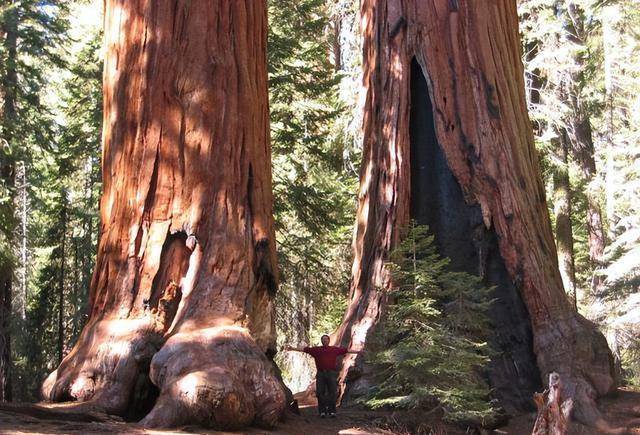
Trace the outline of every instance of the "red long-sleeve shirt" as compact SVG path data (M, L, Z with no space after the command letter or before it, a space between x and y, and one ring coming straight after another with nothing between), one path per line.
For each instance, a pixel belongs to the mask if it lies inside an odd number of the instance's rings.
M318 346L316 347L306 347L302 350L313 357L318 371L337 370L337 357L345 354L349 351L345 348L333 346Z

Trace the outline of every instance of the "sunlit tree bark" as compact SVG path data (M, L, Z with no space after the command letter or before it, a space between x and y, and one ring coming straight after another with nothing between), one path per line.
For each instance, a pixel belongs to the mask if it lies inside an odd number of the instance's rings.
M91 316L74 348L43 384L43 396L52 401L77 400L82 406L133 417L145 416L141 423L150 426L172 426L185 423L230 428L253 424L273 426L282 414L285 403L284 391L270 359L275 352L274 309L272 301L277 287L272 204L266 62L266 1L260 0L106 0L105 39L103 166L104 193L101 202L101 235L90 293Z
M386 289L393 285L385 262L411 217L429 222L440 249L462 268L473 267L491 284L496 282L502 303L495 306L497 336L512 332L499 329L503 318L508 318L518 338L534 334L528 349L516 340L498 340L496 344L502 355L534 365L537 379L554 370L562 375L567 393L576 400L576 416L589 424L601 421L593 399L615 388L611 354L603 337L592 324L578 314L564 292L529 120L527 112L515 0L430 1L364 0L362 4L366 98L364 121L364 151L354 247L355 253L349 307L333 340L356 349L363 349L384 309ZM366 369L359 357L348 357L340 374L344 392L357 387ZM454 242L476 249L471 267L450 248ZM505 391L518 388L517 373L507 373L504 385ZM412 159L428 148L434 157L415 165ZM438 190L423 182L435 170ZM412 123L418 109L425 112L423 123ZM449 206L460 210L450 217L446 213ZM413 85L421 79L427 83L422 88ZM442 154L446 163L438 162Z

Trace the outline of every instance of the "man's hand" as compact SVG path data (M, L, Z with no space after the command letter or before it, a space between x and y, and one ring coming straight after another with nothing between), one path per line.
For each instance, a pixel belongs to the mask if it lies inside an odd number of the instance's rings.
M288 345L284 347L285 352L286 351L291 351L304 352L304 350L299 348L296 348Z

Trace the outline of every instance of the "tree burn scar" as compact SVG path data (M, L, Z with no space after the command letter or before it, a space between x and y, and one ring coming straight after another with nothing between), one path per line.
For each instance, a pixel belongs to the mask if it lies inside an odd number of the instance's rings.
M247 198L247 213L248 219L251 219L251 216L253 216L253 197L252 199L253 193L253 169L251 164L249 164L247 182L247 188L246 192ZM251 221L248 221L248 225L249 223Z
M195 235L192 234L187 237L185 244L188 250L193 251L195 248L198 242L197 237L196 239Z
M522 190L526 189L526 183L524 177L520 176L519 179L519 185Z
M256 272L256 280L259 286L262 285L266 287L270 295L273 296L277 293L277 282L273 270L273 266L268 255L269 239L262 239L257 241L255 248L258 265Z
M149 413L154 406L159 395L160 391L157 386L152 383L149 376L150 366L152 356L158 349L151 349L151 353L146 355L137 361L138 367L138 371L132 389L130 403L124 416L125 421L135 422L139 420Z
M160 332L165 332L172 322L177 310L182 295L181 280L185 276L188 269L189 259L192 252L187 246L187 237L185 232L177 232L167 236L162 249L160 264L152 285L151 295L148 301L148 306L155 319L157 330Z
M486 229L480 205L466 202L462 188L449 166L442 147L437 138L435 123L441 120L433 117L434 108L426 80L418 63L414 59L411 72L410 155L411 188L410 209L411 218L421 225L427 225L434 238L435 245L440 255L450 258L449 268L455 272L464 272L480 276L487 287L494 287L492 297L496 299L491 305L488 312L493 324L493 332L490 344L496 352L510 358L497 358L489 364L488 377L495 394L504 406L512 410L527 409L532 394L539 386L539 372L533 350L533 342L531 326L528 313L517 287L513 284L500 251L498 236L493 228ZM473 144L462 135L468 161L477 161ZM520 368L518 372L513 371L514 363Z
M473 165L479 164L481 159L480 158L476 153L475 147L473 143L471 142L464 141L467 152L467 157L469 164L470 162L470 167L473 167Z
M449 8L451 12L457 12L459 9L459 5L458 0L449 0Z
M496 90L495 86L488 81L486 76L482 73L482 79L484 83L485 93L486 99L487 109L491 117L495 119L500 119L500 114L498 102L496 100Z
M404 28L405 28L407 23L405 18L402 15L396 22L391 29L389 33L389 37L390 39L394 39L400 31Z
M149 189L146 196L143 215L141 225L141 229L145 222L146 221L150 221L150 212L154 204L155 196L158 183L159 162L160 158L160 144L157 145L156 153L151 180L149 184ZM161 127L160 136L161 138L163 133Z
M137 228L134 246L134 251L133 255L138 256L140 252L141 245L143 233L143 229L142 225Z

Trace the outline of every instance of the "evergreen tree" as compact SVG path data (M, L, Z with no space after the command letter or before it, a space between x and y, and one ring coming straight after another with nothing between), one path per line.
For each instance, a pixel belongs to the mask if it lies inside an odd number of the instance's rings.
M394 285L389 295L390 306L376 339L378 351L372 356L371 362L379 366L379 384L373 388L365 403L372 407L424 408L438 406L444 410L446 420L455 421L485 418L493 412L489 399L489 389L480 373L489 360L489 350L484 340L488 325L487 310L491 302L489 295L490 289L485 288L480 277L461 272L448 271L449 260L438 255L433 236L428 234L428 228L412 222L404 239L392 253L390 266Z
M63 124L55 138L55 142L34 165L40 179L34 186L33 229L31 236L35 249L35 275L32 281L26 316L26 326L30 333L18 341L15 381L20 386L18 395L21 400L37 400L39 387L43 379L60 361L74 343L86 319L86 305L91 272L96 250L98 222L98 197L100 189L100 149L102 114L102 88L101 33L94 33L68 63L70 75L64 80L58 92L59 110L65 116L60 120Z
M554 175L554 183L548 183L548 187L554 186L560 172L569 172L571 207L571 229L575 245L575 262L576 284L585 296L579 299L578 309L588 317L600 323L618 360L629 379L637 379L640 372L632 356L640 345L638 339L638 322L631 313L639 308L633 297L640 287L640 236L638 176L638 155L640 87L639 36L636 30L640 24L640 14L633 0L585 0L566 2L551 0L528 0L520 3L521 23L526 51L525 64L534 92L541 96L531 104L533 120L542 128L536 129L537 143L543 154L549 170L548 180ZM600 260L594 262L591 221L594 209L601 204L606 212L603 219L608 241ZM593 147L579 147L576 132L591 137ZM564 198L548 194L549 204L558 209ZM570 146L568 163L563 165L563 148L567 138ZM558 231L562 225L559 217L556 221L557 244L560 251L563 244ZM587 289L596 287L599 291L590 295ZM589 155L593 161L586 165Z
M2 111L0 119L0 192L2 235L0 239L0 260L2 299L0 310L0 400L11 400L11 351L12 307L12 300L16 295L23 312L26 299L26 294L14 294L14 278L16 266L15 252L19 250L16 235L17 220L13 209L17 188L26 189L28 182L24 175L20 186L16 186L16 166L20 163L24 174L31 174L31 161L37 151L45 149L51 144L55 129L53 118L43 102L44 95L43 86L46 81L45 72L50 66L62 66L63 60L59 49L65 35L67 7L67 1L2 0L0 4L0 95L2 101ZM26 291L26 274L27 264L22 264L23 271L21 290ZM26 261L26 252L22 252L21 260ZM22 196L24 204L27 196L25 191ZM22 250L26 251L26 244L22 243Z
M319 339L318 334L308 335L313 331L324 332L332 330L339 318L348 281L348 240L354 209L355 174L345 162L354 160L338 122L345 109L338 94L341 75L330 58L332 50L331 9L325 0L274 0L269 3L270 24L268 41L271 121L276 225L281 282L278 303L280 308L277 323L283 340L296 345ZM286 373L299 364L282 361ZM306 386L302 380L298 387Z

